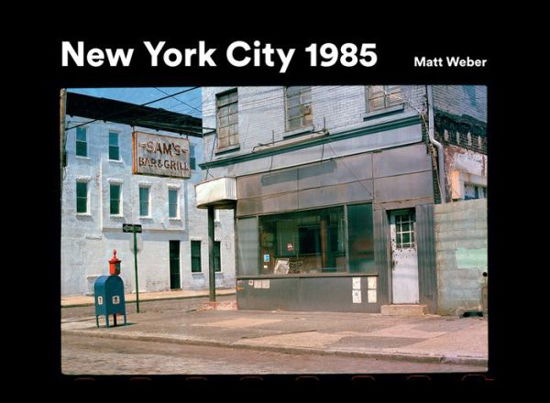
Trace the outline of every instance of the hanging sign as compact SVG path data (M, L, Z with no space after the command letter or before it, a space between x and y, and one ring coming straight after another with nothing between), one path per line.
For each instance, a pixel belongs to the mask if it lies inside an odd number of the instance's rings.
M135 131L133 134L133 173L138 174L167 177L188 178L192 175L189 164L189 140L185 138L174 137L165 135L160 135Z

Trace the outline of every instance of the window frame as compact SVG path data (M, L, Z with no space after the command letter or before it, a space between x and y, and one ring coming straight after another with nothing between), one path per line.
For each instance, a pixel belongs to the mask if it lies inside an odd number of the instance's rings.
M196 170L196 166L195 145L190 143L189 146L189 166L191 170Z
M216 140L217 138L216 150L221 151L228 150L240 147L239 122L239 97L238 88L233 88L216 94L215 107L216 105ZM236 111L223 116L219 115L222 108L226 108L230 109L230 105L234 104L236 105ZM220 145L221 129L227 129L229 134L222 136L227 138L227 144L223 145ZM232 96L230 95L235 94L235 101L224 103L220 105L222 98ZM236 126L236 133L231 134L228 129L233 126ZM236 116L236 121L232 123L229 123L229 116ZM224 125L220 124L223 118L227 118L228 123ZM232 136L236 141L231 141Z
M81 179L77 179L76 182L76 190L75 194L76 206L75 210L77 215L90 215L90 195L89 180ZM79 192L78 185L83 183L86 187L85 188L85 207L86 205L85 211L79 211L79 198L82 199L82 196L79 196Z
M313 125L313 119L312 96L312 86L288 86L284 88L284 94L285 116L285 132L291 132L310 127ZM300 90L299 95L299 102L297 106L301 108L306 104L309 108L309 114L303 113L297 117L290 119L289 112L289 101L288 88L295 88L297 87L304 88L309 88L305 91ZM290 120L296 120L300 118L300 125L295 127L290 127ZM307 103L302 102L302 98L303 94L308 91L309 93L309 102ZM306 122L303 118L307 115L311 116L310 117L310 121ZM295 97L296 95L290 96Z
M141 184L138 187L138 191L139 211L139 217L142 218L151 218L151 185ZM142 202L143 204L141 189L147 189L147 214L145 215L142 214Z
M75 157L89 158L88 149L88 127L86 126L80 126L82 127L77 127L75 130ZM85 152L84 155L80 154L79 153L79 143L84 145ZM81 132L84 131L84 134L85 140L79 140L79 132Z
M120 133L117 131L113 130L109 130L108 133L108 157L109 161L121 161L120 144ZM116 150L118 158L111 158L111 148L116 147ZM117 146L111 145L111 134L117 135L116 136L116 145Z
M386 110L390 108L399 106L404 104L403 93L403 86L399 85L366 85L366 109L367 113L382 111ZM383 97L377 97L371 96L371 94L373 87L383 87ZM384 104L382 107L374 108L371 105L371 101L376 98L382 98ZM390 97L395 94L399 94L399 98L397 102L389 102ZM388 90L388 87L397 87L399 91L392 91Z
M179 208L180 203L179 202L179 188L173 187L168 187L168 218L171 219L180 219ZM175 192L176 196L175 203L175 215L173 217L171 214L171 207L174 203L171 203L170 196L171 192Z
M202 249L202 241L200 240L191 240L190 244L191 252L190 250L191 264L191 273L202 273L202 261L201 257ZM194 250L193 245L198 245L198 255L194 254ZM197 268L196 259L198 259L198 270Z
M123 215L122 210L122 183L117 181L110 181L109 184L109 212L111 216L117 216L119 217ZM117 213L113 213L112 208L113 204L112 191L112 187L114 186L118 187L119 191L118 198L118 211Z
M221 265L221 241L214 241L214 249L213 253L214 257L214 270L217 274L222 272Z

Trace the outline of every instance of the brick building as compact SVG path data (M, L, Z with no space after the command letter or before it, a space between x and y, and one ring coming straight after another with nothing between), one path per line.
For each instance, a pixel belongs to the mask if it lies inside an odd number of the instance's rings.
M164 110L68 92L66 107L62 189L61 290L63 295L93 294L93 284L97 277L108 273L108 261L116 248L122 265L121 273L127 292L135 292L133 241L132 234L122 232L122 223L142 224L143 231L138 237L139 291L159 291L173 289L208 289L208 249L205 211L195 208L194 184L200 181L202 173L199 164L204 160L200 119ZM190 178L166 177L133 174L132 135L134 131L149 133L168 139L188 138ZM233 215L220 210L215 222L216 278L217 286L223 288L234 287Z
M203 126L216 128L216 134L204 134L205 155L203 183L197 186L197 202L201 207L212 206L235 211L237 296L239 308L379 312L405 304L437 313L439 293L434 205L487 196L486 88L480 86L368 85L364 86L241 87L203 87Z

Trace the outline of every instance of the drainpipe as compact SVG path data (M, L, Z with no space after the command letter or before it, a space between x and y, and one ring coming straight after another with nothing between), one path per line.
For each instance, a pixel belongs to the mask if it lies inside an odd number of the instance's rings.
M444 153L442 144L435 140L434 131L434 115L432 85L427 85L426 87L428 107L428 134L430 142L437 147L438 151L439 178L439 182L441 195L441 202L442 204L446 203L446 191L445 180L444 157Z

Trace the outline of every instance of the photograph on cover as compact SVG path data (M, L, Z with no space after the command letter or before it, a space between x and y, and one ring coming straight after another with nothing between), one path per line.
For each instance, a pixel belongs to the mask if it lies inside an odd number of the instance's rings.
M191 374L347 374L485 372L488 364L487 165L487 87L478 85L364 85L101 88L60 88L61 190L61 370L64 375Z

